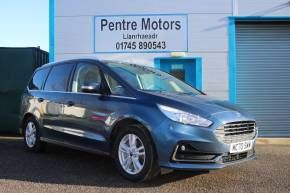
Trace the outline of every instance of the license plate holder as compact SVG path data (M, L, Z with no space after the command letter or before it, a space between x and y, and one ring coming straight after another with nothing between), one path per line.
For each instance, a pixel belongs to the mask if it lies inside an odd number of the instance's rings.
M251 150L253 146L253 141L251 140L247 140L249 141L246 141L235 143L230 144L230 153L239 153Z

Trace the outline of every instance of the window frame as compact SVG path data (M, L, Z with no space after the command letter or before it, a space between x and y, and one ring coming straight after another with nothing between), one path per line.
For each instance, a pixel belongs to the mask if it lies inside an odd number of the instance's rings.
M114 96L118 96L123 97L121 96L125 97L129 97L131 96L127 94L130 93L126 87L121 83L122 82L118 80L107 72L106 72L104 73L103 74L105 82L105 83L107 87L110 92L110 95ZM121 86L122 86L125 91L126 94L125 95L117 94L112 93L112 90L110 86L106 77L106 75L109 76Z
M30 85L27 85L27 89L30 91L37 91L52 92L69 93L73 93L72 90L72 84L75 72L78 64L84 63L87 64L96 65L98 68L100 72L101 78L101 86L105 93L103 94L109 97L118 97L123 98L121 97L128 98L135 98L130 86L123 82L123 79L121 78L114 72L108 67L101 63L89 61L72 61L56 63L48 66L42 67L36 70L33 74L29 82L30 82L36 72L45 68L49 68L49 71L42 84L41 89L42 90L30 90L28 86ZM70 72L66 86L66 90L64 91L52 91L44 90L44 88L47 82L48 78L51 74L53 68L61 65L72 65L72 68ZM126 95L122 95L112 94L111 90L105 77L105 73L107 74L117 81L126 91ZM103 95L100 93L91 93L75 92L75 94L80 94L99 95Z
M105 79L104 83L106 87L109 91L110 92L109 96L115 97L126 98L130 98L135 99L136 92L139 92L133 88L127 83L124 81L122 77L121 77L108 66L106 62L99 62L97 63L96 63L99 67L103 73L103 79ZM126 94L128 95L116 95L111 93L110 89L106 80L104 76L105 73L109 75L121 84L121 86L123 86L126 91Z
M51 66L50 67L49 73L48 74L42 86L42 91L49 92L58 92L65 93L69 92L68 89L68 88L70 81L73 70L74 72L75 66L76 64L72 62L61 62L63 63L58 63ZM70 71L70 75L69 73L68 77L65 90L63 91L53 91L45 90L44 88L47 82L48 78L49 77L51 73L53 68L58 66L62 66L60 65L72 65L72 69Z
M28 91L43 91L43 88L48 76L49 75L51 70L51 66L47 66L49 67L42 67L35 70L29 80L26 88L27 88ZM48 72L45 78L44 78L41 86L40 89L36 90L32 89L30 89L30 85L33 80L33 79L37 72L41 71L42 70L46 70L44 69L48 69Z
M73 80L74 77L76 72L77 66L80 64L89 64L97 66L98 70L99 68L101 79L101 89L104 89L105 95L109 97L122 97L126 98L134 97L134 96L131 91L127 88L126 84L119 80L120 78L114 76L114 72L113 74L110 68L109 70L103 65L105 64L89 61L79 61L77 62L76 62L74 67L71 73L67 92L78 94L97 95L102 95L102 93L92 93L76 92L72 92ZM105 77L105 74L107 74L120 83L120 84L126 91L126 95L120 95L112 94L111 90Z
M96 63L96 65L98 65L102 73L102 80L104 85L109 92L109 94L108 96L123 98L126 98L135 99L135 93L134 89L132 90L131 86L127 84L124 80L105 63ZM112 94L110 87L105 77L105 74L107 74L110 76L122 86L125 90L126 91L126 95L120 95Z
M126 84L116 73L102 63L90 61L83 60L79 60L77 61L69 61L56 63L36 69L30 79L27 85L27 90L30 91L37 91L52 92L69 93L73 93L72 90L72 85L75 72L78 64L82 64L83 63L87 64L96 65L98 68L100 72L101 78L101 86L105 93L104 94L109 97L130 98L135 98L134 92L132 91L130 85ZM61 65L72 65L72 68L69 75L65 91L54 91L44 90L44 88L50 75L51 75L51 72L54 67L60 66ZM28 87L31 81L37 72L47 68L49 69L47 74L41 86L41 90L32 90ZM116 81L126 90L126 94L125 95L121 95L113 94L107 81L105 77L105 73L106 74L110 76ZM92 93L74 92L77 94L101 95L103 95L100 93Z
M78 92L74 92L72 91L73 81L78 65L82 65L89 64L97 67L100 73L101 79L101 86L103 83L103 72L100 66L92 62L82 61L78 61L80 62L75 63L71 73L70 76L69 82L68 83L67 92L74 93L80 94L78 93L87 94L101 94L99 93L92 93Z

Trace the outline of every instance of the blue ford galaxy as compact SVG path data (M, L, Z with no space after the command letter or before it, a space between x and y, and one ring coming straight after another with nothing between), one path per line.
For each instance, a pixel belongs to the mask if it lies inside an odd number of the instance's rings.
M165 168L187 170L204 170L219 169L231 164L237 163L255 158L255 141L257 134L257 128L254 118L245 111L237 106L224 101L215 100L178 79L168 74L153 68L133 64L110 61L101 61L94 59L74 59L44 65L36 70L22 96L21 116L21 131L24 137L25 146L29 151L38 152L44 149L45 143L52 143L77 149L110 156L115 160L116 168L126 178L133 181L142 181L151 179L160 173L160 168Z

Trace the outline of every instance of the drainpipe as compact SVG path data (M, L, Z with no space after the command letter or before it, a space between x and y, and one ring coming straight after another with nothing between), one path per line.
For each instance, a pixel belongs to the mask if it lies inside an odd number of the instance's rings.
M238 2L237 1L239 0L232 0L232 14L233 16L237 16L238 15L238 11L237 6L238 6Z

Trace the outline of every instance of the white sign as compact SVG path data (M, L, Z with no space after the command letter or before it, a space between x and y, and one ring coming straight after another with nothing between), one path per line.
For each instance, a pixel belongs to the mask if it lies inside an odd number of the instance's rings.
M165 14L161 15L154 14L152 15L135 15L101 16L94 16L94 53L111 53L144 52L184 52L188 51L188 31L187 14Z

